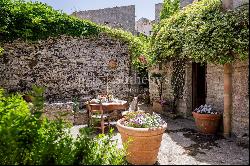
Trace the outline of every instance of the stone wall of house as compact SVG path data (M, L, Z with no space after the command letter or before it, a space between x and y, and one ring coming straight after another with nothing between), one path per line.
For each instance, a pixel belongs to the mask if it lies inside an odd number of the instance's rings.
M155 4L155 21L156 23L160 21L160 11L161 13L163 3L157 3L159 4Z
M98 36L100 37L94 38L72 37L62 36L58 38L50 38L46 40L42 40L35 43L29 43L21 41L16 41L12 43L7 43L3 46L5 51L3 55L0 59L0 87L2 87L9 91L20 91L25 92L31 90L31 86L34 84L46 87L45 96L47 102L63 102L72 101L75 96L82 101L88 97L102 93L106 93L107 87L107 78L108 80L108 91L121 99L127 99L130 95L131 89L133 82L130 82L134 72L131 68L131 60L128 51L128 46L124 43L103 35Z
M164 77L164 79L162 91L162 99L167 100L165 101L172 102L173 100L173 91L171 85L171 80L173 69L173 62L166 62L168 63L163 63L160 68L160 64L156 65L149 70L149 88L150 98L151 104L155 101L159 100L160 96L159 95L158 85L156 84L155 80L152 76L153 73L161 73ZM183 91L183 96L179 99L177 107L177 111L186 117L192 115L192 87L192 64L191 62L187 62L185 68L185 83Z
M135 31L135 6L133 5L129 5L131 6L123 6L119 7L107 8L95 10L91 10L75 12L70 15L72 15L78 17L82 19L87 19L99 24L103 24L114 28L122 28L122 29L133 33L134 35Z
M145 18L141 18L137 21L136 21L135 25L135 29L138 34L141 33L147 36L151 35L152 31L152 25L153 25L152 21L148 20L150 19Z
M249 136L249 65L248 61L244 62L238 62L234 63L233 68L232 80L233 82L233 90L232 95L233 99L232 120L232 131L237 137L241 137L246 134Z
M206 82L207 86L207 90L206 103L212 105L214 109L220 112L223 112L224 106L223 108L224 98L224 74L223 76L224 69L222 65L208 64L207 65Z
M162 98L168 100L172 101L172 92L173 94L171 87L171 77L173 69L172 68L172 62L167 62L169 63L163 63L161 68L159 64L158 64L149 69L149 87L150 99L151 103L156 100L158 100L160 99L159 92L159 87L156 82L156 79L153 77L152 76L153 73L161 73L164 77L164 79L162 87Z
M249 135L249 78L249 64L246 60L245 62L237 62L233 63L232 84L233 88L232 95L233 99L232 112L232 133L239 137L243 136L245 134ZM207 74L206 78L207 84L207 96L206 103L211 105L217 110L223 112L224 108L224 84L223 65L213 65L209 64L207 67Z

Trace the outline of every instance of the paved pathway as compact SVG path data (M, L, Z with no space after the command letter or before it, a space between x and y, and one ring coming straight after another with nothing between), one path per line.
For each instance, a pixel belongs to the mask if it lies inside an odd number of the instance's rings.
M249 147L243 147L236 144L235 140L231 139L225 139L220 136L205 136L197 132L194 122L191 120L179 118L174 120L169 118L165 118L168 125L168 128L164 134L160 149L158 156L158 160L156 165L195 165L213 165L211 164L220 165L249 165ZM115 133L114 139L118 139L118 146L122 147L120 134L115 129ZM72 129L72 134L76 135L78 131L78 127L79 128L84 126L74 126Z

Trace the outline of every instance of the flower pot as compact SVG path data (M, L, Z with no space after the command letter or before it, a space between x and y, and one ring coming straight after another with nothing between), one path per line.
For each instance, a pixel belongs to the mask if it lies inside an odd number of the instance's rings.
M156 163L158 154L162 139L162 136L167 127L167 125L165 125L159 128L138 128L128 127L121 124L121 123L123 119L121 119L117 121L117 127L121 135L122 141L124 143L126 143L130 137L132 141L128 143L127 152L126 158L129 163L136 165L152 165Z
M210 135L215 134L219 126L219 122L221 117L221 114L201 114L194 112L192 112L193 116L195 119L196 126L200 132L206 134Z

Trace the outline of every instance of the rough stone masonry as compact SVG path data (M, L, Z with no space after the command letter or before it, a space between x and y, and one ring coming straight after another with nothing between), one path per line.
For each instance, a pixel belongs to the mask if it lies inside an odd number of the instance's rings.
M63 102L72 101L74 97L81 99L102 93L106 93L106 90L113 94L120 99L125 99L130 95L131 87L131 80L133 72L131 65L131 59L129 54L128 47L125 43L110 38L105 35L102 35L96 38L87 38L62 36L58 38L50 38L46 40L42 40L35 43L29 43L21 41L16 41L12 43L8 43L4 44L4 54L0 59L0 87L2 87L9 91L20 91L25 92L31 89L32 84L34 84L46 87L45 97L47 102ZM111 62L116 64L116 68L110 68L108 64ZM107 79L109 83L107 85Z

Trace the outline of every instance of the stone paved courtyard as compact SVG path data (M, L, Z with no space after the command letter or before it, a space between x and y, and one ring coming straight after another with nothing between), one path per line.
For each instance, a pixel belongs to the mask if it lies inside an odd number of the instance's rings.
M209 136L203 135L197 132L195 126L194 121L187 119L180 118L174 119L167 118L165 117L168 127L165 133L164 133L156 165L214 165L249 165L249 146L239 146L234 138L226 139L221 136ZM114 139L118 139L118 146L121 147L121 137L114 124L113 126L115 129L115 134ZM76 136L79 128L84 126L74 126L72 129L72 134Z

